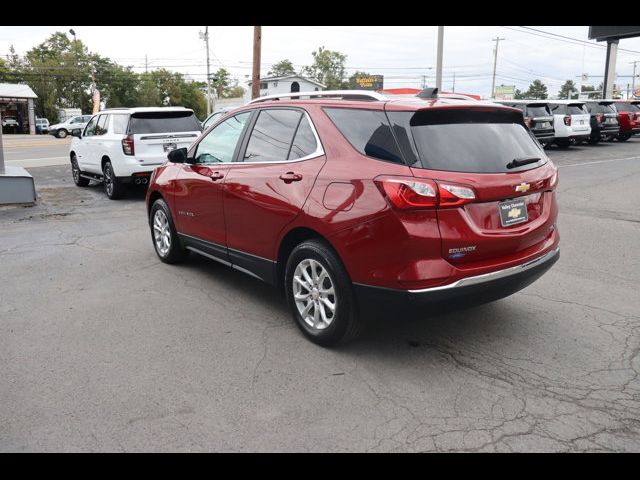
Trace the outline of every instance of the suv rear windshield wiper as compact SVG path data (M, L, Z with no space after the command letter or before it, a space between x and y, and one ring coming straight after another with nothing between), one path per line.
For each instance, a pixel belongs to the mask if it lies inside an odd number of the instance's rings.
M535 163L541 160L541 158L537 157L519 157L521 158L516 158L514 159L506 165L506 168L510 169L529 164L534 163Z

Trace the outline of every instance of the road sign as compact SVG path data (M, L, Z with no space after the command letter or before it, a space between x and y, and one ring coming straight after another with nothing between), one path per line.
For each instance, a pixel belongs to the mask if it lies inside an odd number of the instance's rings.
M516 88L515 85L501 85L495 87L495 98L501 100L513 100L515 96L515 92Z

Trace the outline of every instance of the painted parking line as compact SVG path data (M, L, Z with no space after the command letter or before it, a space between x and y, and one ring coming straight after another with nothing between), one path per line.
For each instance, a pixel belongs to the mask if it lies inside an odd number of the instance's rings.
M640 160L640 156L634 156L632 157L626 157L610 159L603 160L591 161L576 163L563 165L559 165L558 168L569 167L584 166L598 164L608 163L620 161L631 160Z
M24 167L35 167L48 166L65 165L69 163L69 156L61 156L59 157L53 157L37 158L27 159L7 160L4 162L8 165L12 165Z

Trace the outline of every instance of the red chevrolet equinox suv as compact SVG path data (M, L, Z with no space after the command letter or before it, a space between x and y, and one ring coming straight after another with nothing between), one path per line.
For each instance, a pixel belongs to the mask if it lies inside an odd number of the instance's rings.
M308 92L260 98L222 116L187 149L172 150L166 163L154 170L147 194L149 224L156 253L166 264L181 261L190 250L283 289L296 323L309 339L326 347L354 337L361 329L364 308L379 305L398 305L429 314L431 306L443 304L469 305L491 301L517 292L544 274L559 258L556 191L558 172L524 122L521 111L495 104L438 97L433 88L414 97L393 97L365 91Z

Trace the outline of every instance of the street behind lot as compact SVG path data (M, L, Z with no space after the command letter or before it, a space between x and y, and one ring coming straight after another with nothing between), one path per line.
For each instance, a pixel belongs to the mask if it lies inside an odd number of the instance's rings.
M375 319L362 340L328 351L303 339L278 293L263 283L197 255L181 266L159 263L151 244L142 192L133 190L124 201L108 201L99 185L76 188L67 165L29 168L36 181L40 201L33 207L0 207L0 451L165 451L169 450L262 451L640 451L640 262L637 250L640 243L640 139L548 151L559 168L561 259L544 277L517 295L485 306L412 320L395 317ZM8 161L36 160L42 154L23 149ZM58 147L63 158L69 147ZM46 141L66 142L47 136Z
M6 165L20 166L24 168L57 165L65 165L69 163L69 146L73 137L67 137L63 139L58 139L51 135L3 135L3 140Z

